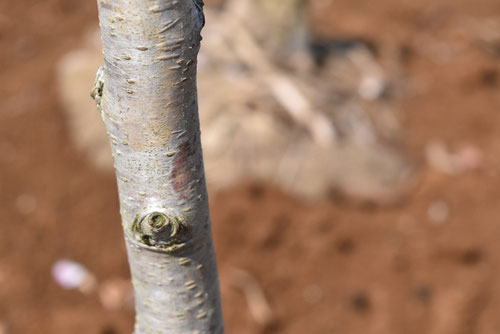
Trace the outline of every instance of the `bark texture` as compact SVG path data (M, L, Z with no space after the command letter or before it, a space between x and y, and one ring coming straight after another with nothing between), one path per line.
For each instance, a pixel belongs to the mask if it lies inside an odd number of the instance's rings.
M97 0L103 45L104 69L99 69L93 94L107 129L113 153L119 193L121 214L136 299L136 317L135 334L157 333L182 334L223 333L217 272L213 250L201 148L196 87L196 60L201 39L200 31L204 23L201 0Z

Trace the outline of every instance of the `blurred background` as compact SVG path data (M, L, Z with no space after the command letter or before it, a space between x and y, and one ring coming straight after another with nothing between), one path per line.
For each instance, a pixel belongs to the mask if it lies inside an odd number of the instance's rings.
M199 94L202 135L214 237L220 276L226 332L239 334L276 333L290 334L391 333L419 334L500 333L500 208L500 91L500 2L491 0L206 0L206 23L199 60ZM25 333L76 333L116 334L132 332L134 318L132 293L121 227L114 173L105 130L89 95L97 67L102 63L96 4L91 0L1 1L0 6L0 334Z

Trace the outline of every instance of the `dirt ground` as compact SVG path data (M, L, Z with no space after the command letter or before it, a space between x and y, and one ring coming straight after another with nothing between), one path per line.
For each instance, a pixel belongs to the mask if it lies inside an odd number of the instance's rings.
M316 33L322 36L350 36L366 39L376 46L395 48L405 57L404 73L409 94L401 94L399 115L407 134L407 149L419 167L418 185L397 206L379 207L336 197L320 203L304 203L264 184L245 182L225 192L211 194L213 230L220 274L226 333L381 333L415 334L500 333L500 211L497 204L500 198L500 30L485 37L480 31L489 22L500 22L499 0L336 0L315 0L310 7ZM97 24L95 2L79 0L13 1L1 0L0 5L0 333L131 333L134 313L128 309L110 310L103 308L96 293L85 294L61 289L51 278L50 267L59 258L69 258L84 264L101 281L128 277L114 176L96 170L71 143L53 78L56 60L75 45L87 29ZM426 146L436 138L455 148L471 144L482 152L481 168L451 176L428 167L425 161ZM260 319L238 277L242 270L264 294L272 314L265 322Z

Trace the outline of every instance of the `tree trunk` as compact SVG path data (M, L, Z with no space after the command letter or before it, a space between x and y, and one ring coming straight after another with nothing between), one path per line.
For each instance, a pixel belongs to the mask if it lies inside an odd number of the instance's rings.
M136 315L135 334L157 333L188 334L222 333L223 329L215 258L213 250L201 147L196 88L196 60L201 39L200 31L204 23L201 0L97 0L103 45L104 69L99 69L93 94L107 129L113 153L118 186L122 221L136 300Z

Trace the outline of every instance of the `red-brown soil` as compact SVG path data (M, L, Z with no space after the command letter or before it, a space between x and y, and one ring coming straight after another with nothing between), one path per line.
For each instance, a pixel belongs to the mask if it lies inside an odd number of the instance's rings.
M483 19L500 19L500 3L496 0L406 0L357 0L319 1L324 7L315 10L315 30L322 35L343 34L370 40L375 46L388 45L403 51L406 61L403 71L415 89L412 95L403 94L398 106L407 136L408 150L420 168L419 184L406 200L394 207L361 205L337 198L320 203L305 203L262 184L245 183L211 197L214 238L219 266L227 333L400 333L411 334L500 333L500 281L500 139L499 48L487 49L473 37L472 26ZM12 1L2 0L0 7L0 322L12 333L86 333L107 334L132 332L132 311L110 311L103 309L96 295L62 290L50 277L50 267L59 258L71 258L85 265L101 281L115 277L128 277L128 270L122 238L114 176L97 171L71 143L53 78L56 61L63 53L76 46L85 29L97 23L95 2L79 0ZM481 168L453 176L434 171L425 166L424 152L427 142L436 138L456 147L466 144L478 146L484 157ZM274 316L267 324L259 324L250 313L245 295L235 282L234 272L241 268L257 280L267 297ZM429 219L428 208L436 200L447 204L450 214L444 222L436 224ZM442 53L428 46L429 39Z

